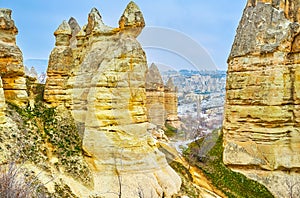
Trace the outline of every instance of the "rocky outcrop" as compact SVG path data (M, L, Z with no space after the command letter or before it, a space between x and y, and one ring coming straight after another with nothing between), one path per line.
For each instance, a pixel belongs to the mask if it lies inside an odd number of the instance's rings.
M147 65L145 53L136 39L145 25L143 16L136 4L130 2L120 19L118 28L113 28L105 25L99 12L96 8L92 9L88 17L88 23L76 35L77 47L72 50L70 46L71 28L65 21L55 33L56 39L56 46L51 54L47 74L48 78L45 89L45 99L51 107L66 106L70 109L83 137L83 147L86 159L92 172L94 186L90 189L82 188L77 185L70 186L72 190L83 197L95 196L112 197L139 197L141 193L146 197L169 197L179 190L181 183L180 178L168 164L164 156L152 142L152 137L147 131L148 124L146 113L146 98L145 77L147 70Z
M178 104L177 89L173 82L172 78L169 78L166 84L165 89L165 103L166 117L166 121L169 122L178 121L178 111L177 113L178 108Z
M71 74L71 70L73 65L73 54L72 50L70 46L70 40L72 35L72 31L69 25L65 20L54 33L56 40L55 47L52 51L49 58L49 62L47 70L47 74L46 87L44 95L44 99L50 107L56 107L60 105L69 105L70 96L67 92L67 82Z
M38 74L34 67L32 66L29 70L25 65L25 76L28 77L32 78L37 80L38 78Z
M165 99L164 84L160 73L157 67L154 63L152 63L147 73L146 78L146 100L147 115L149 122L154 124L158 126L160 128L164 126L165 124L166 117L165 106Z
M300 167L300 140L299 136L300 128L300 96L299 88L300 84L300 69L299 64L300 60L299 39L300 28L299 19L299 11L300 5L299 1L249 0L243 14L228 61L228 70L226 100L224 124L224 162L231 167L263 183L278 197L288 197L290 191L288 183L296 183L300 181L300 175L297 173Z
M174 84L172 79L170 77L165 86L160 73L156 65L152 63L147 73L146 78L146 91L147 99L146 103L147 111L147 116L150 123L155 124L159 128L163 128L166 122L172 125L176 128L178 128L180 124L179 125L174 122L179 122L177 108L178 110L178 100L177 89Z
M2 79L5 98L7 102L13 103L19 106L26 106L28 97L26 91L26 81L24 75L24 70L22 53L19 48L16 44L16 36L18 31L11 17L11 10L7 9L0 9L0 71Z
M71 29L71 32L72 36L70 40L70 47L72 48L76 48L77 44L77 41L76 36L79 32L81 29L75 18L71 17L68 22L69 25Z

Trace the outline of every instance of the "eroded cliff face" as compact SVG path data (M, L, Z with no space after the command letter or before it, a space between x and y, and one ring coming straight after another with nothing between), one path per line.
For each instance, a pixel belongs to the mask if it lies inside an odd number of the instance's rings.
M98 10L93 8L88 17L88 24L82 27L76 37L77 47L73 49L70 47L71 31L70 25L64 22L55 33L56 39L56 46L51 53L48 70L48 77L45 89L45 99L50 107L63 106L70 109L77 125L83 135L83 147L85 155L93 176L93 186L90 190L84 189L78 193L84 197L92 196L115 197L139 197L141 192L145 197L169 197L179 191L181 183L180 178L168 164L164 156L153 143L152 137L147 131L148 125L146 113L146 98L145 79L147 68L145 53L136 39L145 25L142 13L132 1L127 7L120 19L118 28L108 27L102 22L102 18ZM77 192L81 190L74 185L70 188Z
M44 94L44 99L50 107L56 107L62 105L68 106L70 102L70 95L67 91L67 82L71 74L73 63L73 54L72 50L70 46L70 40L72 36L72 31L69 25L65 20L54 33L56 40L55 47L50 54L47 72L46 88Z
M146 101L147 115L149 122L155 125L159 128L163 128L166 123L171 125L176 128L180 127L178 115L178 100L177 89L174 84L172 79L170 78L165 86L160 73L160 72L156 65L152 63L146 75Z
M166 117L165 106L165 101L164 84L160 73L158 68L157 67L154 63L152 63L146 75L146 98L147 100L146 105L147 111L147 115L149 122L154 124L158 126L160 128L164 126L165 124Z
M16 37L18 30L15 25L11 17L11 10L7 9L0 9L0 70L3 86L5 98L7 102L10 102L23 107L28 103L28 96L26 92L26 82L24 70L22 53L19 48L16 44Z
M178 97L177 93L178 93L177 89L173 82L173 78L169 78L165 86L165 101L166 117L166 121L170 124L177 128L179 127L178 122L179 124L178 111Z
M299 36L300 31L299 16L300 1L249 0L243 14L228 61L228 70L225 114L224 123L224 163L263 183L278 197L289 197L289 182L296 183L300 181L300 176L297 172L300 166L300 140L299 136L300 118L300 94L299 90L300 82L300 51Z

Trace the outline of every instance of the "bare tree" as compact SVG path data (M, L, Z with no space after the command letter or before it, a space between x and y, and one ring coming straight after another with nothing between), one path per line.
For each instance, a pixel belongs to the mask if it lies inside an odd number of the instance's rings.
M293 178L289 179L286 179L286 184L288 188L288 190L289 198L294 198L299 197L300 191L298 187L298 189L294 189L300 184L300 182L295 182Z

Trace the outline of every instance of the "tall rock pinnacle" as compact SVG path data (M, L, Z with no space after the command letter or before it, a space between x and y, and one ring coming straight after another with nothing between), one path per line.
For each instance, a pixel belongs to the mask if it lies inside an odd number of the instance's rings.
M145 26L145 23L142 12L141 12L139 7L133 2L131 1L127 6L124 12L119 21L119 27L121 30L125 30L125 32L129 33L137 37Z
M0 40L2 41L0 44L0 71L3 83L4 94L6 101L13 103L20 106L25 106L28 102L28 96L26 90L26 84L22 53L18 46L16 44L16 36L18 31L11 17L11 10L7 9L0 9Z
M300 175L292 170L300 169L300 69L299 65L300 59L300 37L299 10L300 0L249 0L243 14L228 61L228 70L226 90L226 102L224 120L224 163L239 170L248 176L263 183L277 196L288 197L288 189L283 185L278 186L277 184L292 180L295 184L300 181Z
M158 68L157 67L154 63L152 63L146 75L146 99L147 115L149 122L156 125L160 128L164 127L166 114L165 109L165 101L164 84L160 73Z
M101 34L111 34L113 28L110 27L104 24L102 20L102 16L101 16L99 11L95 8L92 8L91 12L89 14L88 19L88 23L86 29L86 34L89 35L93 33L96 34L96 33Z
M102 194L106 197L113 197L108 192L119 193L119 185L122 185L122 197L138 197L136 189L140 189L146 197L170 197L179 191L181 183L180 178L168 164L164 155L153 143L153 139L147 130L148 126L146 103L146 86L145 77L148 69L145 53L140 44L135 38L144 26L144 22L141 13L135 4L131 2L127 7L124 13L124 27L112 28L105 25L99 12L96 8L92 9L88 16L88 22L76 35L77 43L76 48L71 48L68 43L71 36L71 29L65 21L55 33L56 39L56 46L51 53L47 72L48 77L45 89L44 98L51 107L63 105L70 109L83 137L82 143L86 159L92 172L94 183L91 189L85 189L88 193L85 197ZM116 185L120 176L123 184Z
M77 44L77 41L76 36L79 32L81 29L75 18L71 17L68 22L69 25L71 29L71 32L72 36L70 40L70 46L71 48L75 48Z
M67 91L67 81L69 78L73 63L73 54L72 50L70 46L70 40L72 36L72 32L71 28L67 22L63 21L61 25L57 28L54 34L56 38L56 46L52 51L50 55L48 64L47 73L46 88L44 94L44 98L48 105L52 107L56 107L60 105L64 105L68 106L68 101L69 103L70 97Z

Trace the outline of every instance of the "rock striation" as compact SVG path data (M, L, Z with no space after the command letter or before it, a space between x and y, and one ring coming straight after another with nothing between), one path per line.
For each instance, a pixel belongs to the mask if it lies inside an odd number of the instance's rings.
M157 67L154 63L152 63L147 73L146 78L146 101L147 115L149 122L156 125L160 128L164 126L165 124L166 117L165 106L165 100L164 83L158 68Z
M179 191L181 180L172 168L168 165L165 157L152 142L152 137L147 131L148 125L146 111L146 88L145 77L148 70L145 53L136 38L145 26L143 16L136 3L130 2L121 17L118 28L113 28L105 25L99 12L96 8L92 9L88 17L88 24L82 27L76 36L76 47L72 48L69 43L72 36L72 29L68 23L64 22L55 32L56 40L56 45L51 53L47 73L47 79L44 97L50 107L64 106L70 109L83 137L83 147L86 160L92 172L93 178L93 189L83 189L70 186L73 191L84 197L94 196L115 197L138 197L142 193L146 197L169 197Z
M63 22L54 33L56 40L55 47L52 51L49 58L49 62L47 70L47 74L46 87L44 95L44 100L48 103L50 107L56 107L60 105L67 105L70 99L70 97L67 91L67 82L71 74L70 72L72 68L73 64L73 54L72 50L70 46L70 40L72 36L72 29L66 21Z
M300 2L295 0L290 1L260 0L248 0L243 16L239 25L228 61L228 71L226 91L226 100L224 120L224 163L237 170L263 183L278 197L289 197L288 182L296 183L300 181L300 175L296 173L300 166L300 129L300 94L299 90L300 82L300 49L299 39L300 32L299 15ZM278 185L283 183L287 185Z
M19 106L26 106L27 102L28 96L26 92L26 81L25 77L23 61L22 52L16 44L16 37L18 30L15 25L11 17L11 10L7 9L0 9L0 73L2 80L5 98L7 102L13 103Z
M147 99L146 103L147 111L147 116L150 123L155 124L159 128L163 128L167 121L171 125L178 126L172 122L178 121L178 111L177 113L178 105L178 100L177 89L174 84L172 78L168 79L168 80L165 86L160 73L156 65L152 63L146 75L146 93Z

